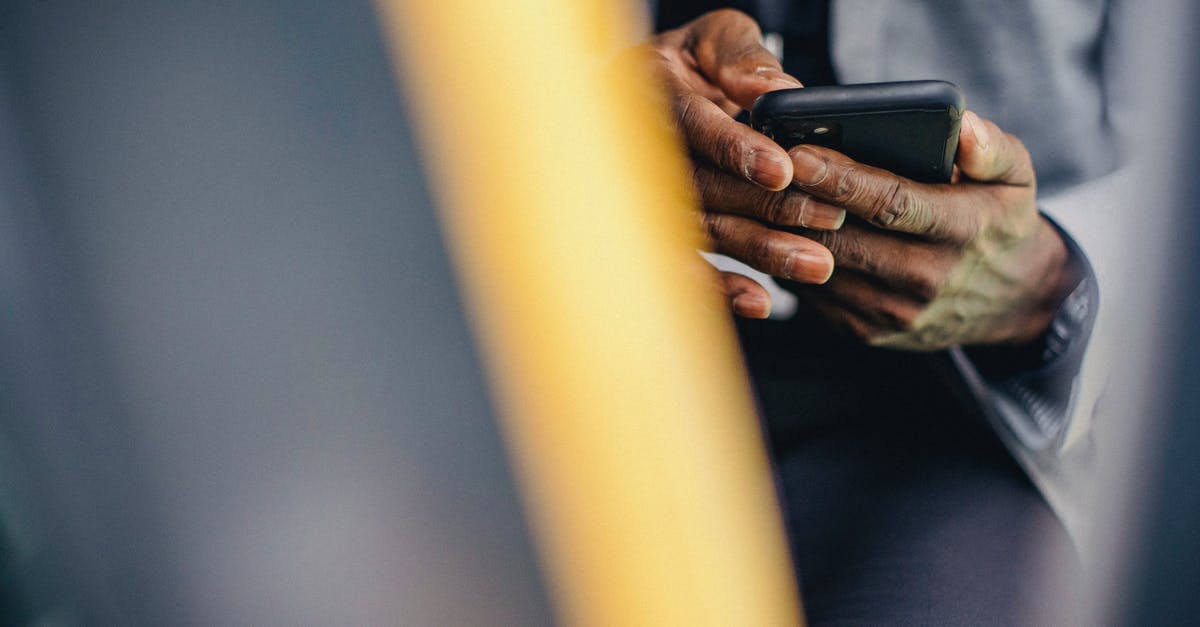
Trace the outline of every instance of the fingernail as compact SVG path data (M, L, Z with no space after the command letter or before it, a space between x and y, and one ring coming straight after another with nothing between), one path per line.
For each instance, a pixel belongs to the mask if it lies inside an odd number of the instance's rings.
M790 153L793 166L793 181L803 185L814 185L822 182L828 174L828 161L806 147L801 146L793 149Z
M982 122L974 112L968 111L964 114L964 118L971 129L976 141L976 143L980 150L987 150L990 144L990 136L986 126Z
M801 212L799 226L820 230L837 230L843 225L846 217L846 210L808 198Z
M757 75L790 88L797 88L803 86L799 80L784 73L777 68L769 66L757 66L754 71Z
M751 293L742 293L735 297L732 302L733 309L740 315L750 318L767 318L770 314L771 304L769 299L762 296Z
M775 152L763 150L751 150L745 161L744 174L747 179L770 190L778 190L787 186L791 177L791 163Z
M784 270L786 278L803 283L818 284L823 284L829 279L833 271L833 262L830 255L804 250L795 250L790 253L785 263Z

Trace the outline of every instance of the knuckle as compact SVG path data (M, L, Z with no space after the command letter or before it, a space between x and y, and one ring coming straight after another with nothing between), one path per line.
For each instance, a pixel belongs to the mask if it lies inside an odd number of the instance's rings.
M712 135L711 152L728 168L736 169L739 175L749 178L749 160L743 157L746 150L742 137L734 128L728 127L720 129Z
M856 318L852 317L846 317L843 325L855 338L864 343L871 344L878 334L875 328Z
M691 163L693 187L703 206L708 207L719 200L716 187L716 183L708 170L696 162Z
M671 43L667 41L661 36L654 39L646 49L647 60L661 67L669 66L674 62L671 53Z
M735 69L740 73L746 75L752 75L762 78L773 78L782 77L783 73L779 68L775 59L767 49L762 46L759 40L755 40L739 50L733 56L737 59Z
M909 309L901 308L883 307L879 313L880 317L884 320L888 328L896 331L907 332L913 330L915 323L915 317Z
M908 283L907 288L911 295L918 301L923 304L927 304L933 301L937 296L940 290L940 281L930 272L918 272L910 277Z
M774 248L769 241L763 238L754 238L745 245L743 252L743 261L769 274L779 274L786 264L785 260L777 260Z
M804 236L829 249L832 254L834 250L838 245L839 233L831 231L805 231Z
M811 196L801 193L787 194L787 198L790 202L786 203L789 222L786 223L791 226L808 226L811 208Z
M989 227L990 211L977 211L957 212L958 224L953 228L947 228L943 234L943 240L947 243L961 247L969 246L979 238Z
M833 194L836 200L844 202L852 200L860 195L862 184L862 178L860 173L857 168L851 166L841 170L833 190Z
M1035 208L1031 211L1022 209L1015 211L999 211L993 219L987 221L987 231L993 240L1004 246L1010 245L1029 237L1034 231L1040 219Z
M803 236L828 250L833 258L836 266L841 262L840 254L843 244L839 233L830 231L816 231L804 230Z
M726 216L719 214L706 213L703 219L706 232L711 241L718 244L725 242L729 235L731 226L730 222Z
M788 226L797 225L795 214L796 213L791 206L795 203L791 203L787 193L780 192L772 193L768 192L763 200L761 204L763 218L774 224Z
M886 227L894 227L907 225L916 221L918 210L918 203L911 187L904 179L896 178L889 182L886 188L879 194L875 196L875 201L872 206L870 221L877 226Z
M992 239L1002 246L1007 246L1024 238L1027 230L1019 221L1006 217L993 221L991 231Z
M878 257L872 249L860 238L839 236L831 233L832 239L830 250L836 261L843 262L850 266L855 266L870 274L878 274L881 269L878 262Z
M705 225L709 238L717 252L728 255L764 272L774 273L783 265L770 238L764 237L750 237L745 231L745 221L726 214L706 214Z
M696 114L699 109L697 105L700 98L697 94L691 93L684 93L676 98L675 105L679 127L686 130L691 128L695 122Z
M839 233L831 231L806 231L802 234L807 238L826 248L833 257L836 263L841 261L841 254L844 249L844 239Z
M858 298L858 306L863 321L867 322L872 332L872 337L885 333L891 334L897 332L906 333L916 329L918 315L924 307L915 306L904 299L886 291L880 292L860 294Z
M916 344L914 339L915 333L910 332L901 332L881 333L863 341L870 346L878 348L897 348L901 347L907 349L912 350Z
M993 154L993 159L998 162L999 178L1005 180L1017 173L1024 164L1024 160L1028 152L1023 142L1016 136L1006 133L1001 133L1007 149L995 150Z
M990 174L987 179L998 181L1006 181L1022 185L1036 184L1033 174L1033 169L1030 155L1024 143L1017 137L1009 133L999 132L1002 141L995 141L986 162L987 170Z

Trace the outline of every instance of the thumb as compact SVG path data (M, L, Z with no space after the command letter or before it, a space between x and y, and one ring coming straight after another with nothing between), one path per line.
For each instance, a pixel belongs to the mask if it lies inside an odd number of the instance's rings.
M1014 136L1003 131L993 123L980 117L972 111L966 111L963 116L956 162L962 176L975 181L1027 186L1035 182L1034 171L1029 153L1022 142Z
M741 108L751 108L755 100L765 92L781 89L803 87L798 80L785 73L776 57L762 45L762 36L758 24L747 15L736 10L724 9L707 14L695 22L697 38L693 48L700 70Z

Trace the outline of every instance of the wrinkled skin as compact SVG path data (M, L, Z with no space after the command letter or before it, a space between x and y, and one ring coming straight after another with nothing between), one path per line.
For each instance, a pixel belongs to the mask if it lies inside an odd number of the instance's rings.
M653 38L654 63L694 163L693 181L704 208L703 218L714 250L776 277L801 284L797 292L834 323L868 343L912 350L935 350L955 345L1027 343L1043 333L1080 272L1072 263L1060 235L1036 210L1036 174L1022 142L969 111L964 116L953 183L925 185L854 161L832 150L802 145L787 152L766 137L731 118L768 90L801 87L762 45L760 29L751 18L733 10L711 12L678 29ZM721 287L736 314L764 318L771 308L768 292L746 277L724 273Z

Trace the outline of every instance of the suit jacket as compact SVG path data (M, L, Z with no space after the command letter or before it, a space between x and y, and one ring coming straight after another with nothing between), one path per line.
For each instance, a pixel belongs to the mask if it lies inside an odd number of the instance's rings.
M1131 219L1119 200L1130 179L1130 161L1123 147L1133 120L1136 63L1127 43L1133 26L1132 14L1120 2L1107 0L832 0L830 26L833 62L841 83L937 78L957 83L967 96L967 106L1023 140L1032 154L1038 177L1040 207L1068 234L1069 244L1091 264L1093 285L1085 302L1068 302L1067 307L1083 308L1070 313L1096 321L1089 340L1086 324L1077 325L1070 339L1075 363L1068 366L1069 399L1052 420L1035 419L1011 390L983 376L963 350L953 350L955 362L996 431L1076 537L1086 533L1095 466L1107 452L1092 427L1123 321L1118 298L1121 283L1136 278L1121 274L1130 264L1122 256L1122 240Z

